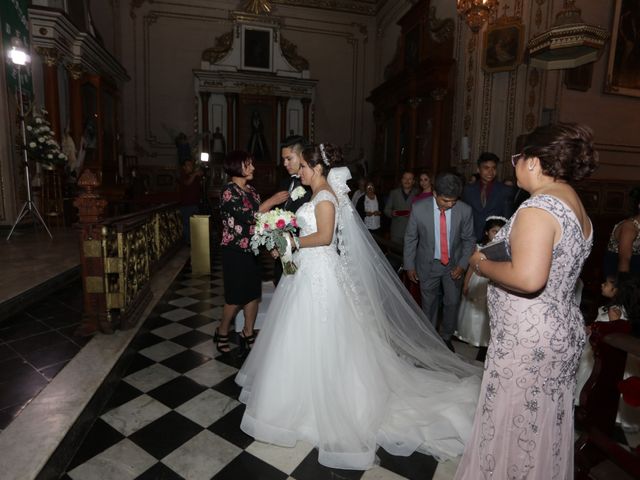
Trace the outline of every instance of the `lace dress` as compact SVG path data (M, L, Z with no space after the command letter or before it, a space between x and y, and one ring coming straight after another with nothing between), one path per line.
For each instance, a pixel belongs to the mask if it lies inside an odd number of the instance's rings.
M464 442L470 433L479 387L479 378L474 376L462 380L450 373L432 371L415 367L398 356L384 336L377 331L359 297L350 286L334 237L332 245L301 249L294 258L299 268L295 275L284 276L276 289L261 332L252 351L235 380L243 388L239 400L247 405L240 428L258 440L292 448L298 440L304 440L318 447L320 464L335 468L363 470L373 466L378 444L394 455L408 455L419 449L442 458L450 458L462 453ZM327 201L338 207L335 197L329 191L320 191L311 201L300 207L296 214L302 237L317 231L315 208L319 202Z
M584 262L590 253L593 235L585 240L580 224L572 210L555 197L540 194L525 201L519 209L534 207L550 212L562 226L562 236L553 250L552 263L546 287L537 295L518 295L493 284L488 287L488 301L491 335L472 437L458 468L456 479L573 480L573 402L576 384L576 373L585 341L584 321L575 299L574 289ZM508 239L517 212L499 233L495 239Z

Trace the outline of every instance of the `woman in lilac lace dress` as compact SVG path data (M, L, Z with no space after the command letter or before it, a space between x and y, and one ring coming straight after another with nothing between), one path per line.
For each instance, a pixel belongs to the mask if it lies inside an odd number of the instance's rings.
M597 165L597 154L592 147L592 132L588 127L572 124L558 124L538 128L527 137L525 147L512 160L519 186L531 194L495 238L507 241L511 251L511 262L488 261L481 252L474 253L469 262L478 274L489 277L488 301L491 335L473 431L457 471L456 479L573 480L573 401L576 383L575 375L585 342L584 322L574 295L575 284L592 246L592 225L578 196L569 183L589 176Z

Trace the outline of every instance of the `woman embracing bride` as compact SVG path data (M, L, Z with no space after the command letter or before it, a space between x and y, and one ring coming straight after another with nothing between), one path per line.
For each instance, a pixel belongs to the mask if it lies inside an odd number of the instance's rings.
M300 171L301 182L311 187L313 195L296 213L301 236L296 239L295 261L299 268L295 275L284 276L274 294L263 329L236 380L242 388L240 399L247 406L240 428L258 440L290 448L302 439L318 447L320 464L334 468L363 470L374 466L377 445L391 454L405 456L419 450L443 460L460 455L470 434L479 390L481 370L450 352L406 290L371 237L349 200L346 182L350 177L347 167L336 168L343 162L340 149L329 144L320 145L304 150Z

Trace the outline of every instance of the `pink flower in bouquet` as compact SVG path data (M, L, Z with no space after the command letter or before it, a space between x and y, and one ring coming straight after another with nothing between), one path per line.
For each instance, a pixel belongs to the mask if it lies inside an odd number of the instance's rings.
M291 219L291 225L295 228L297 228L298 227L297 222L295 217Z
M270 225L268 223L264 223L263 228L265 229L263 230L268 230L270 229Z
M249 239L246 237L245 237L241 239L239 243L240 247L244 249L248 248L249 243Z
M276 223L276 228L281 229L283 229L286 225L286 223L284 219L278 219Z
M229 190L225 190L222 195L223 201L227 202L228 201L230 200L232 196L230 191Z

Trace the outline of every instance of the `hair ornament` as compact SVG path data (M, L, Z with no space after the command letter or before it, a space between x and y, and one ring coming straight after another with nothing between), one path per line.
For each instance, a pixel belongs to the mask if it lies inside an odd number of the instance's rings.
M329 160L326 154L324 145L325 144L321 143L319 144L319 148L323 162L326 166L329 166L330 164Z
M486 222L493 220L499 220L504 222L505 223L509 222L508 221L508 219L502 216L493 215L486 218L485 221Z

